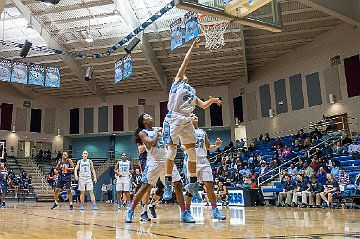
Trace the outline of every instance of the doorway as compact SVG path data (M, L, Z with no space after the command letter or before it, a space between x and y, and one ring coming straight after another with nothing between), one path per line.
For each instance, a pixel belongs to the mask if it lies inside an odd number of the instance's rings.
M247 137L246 132L246 126L242 125L238 125L240 126L236 126L235 129L235 139L238 140L242 139L246 142Z
M30 158L32 155L32 150L33 142L31 141L18 141L18 145L17 156L19 158Z

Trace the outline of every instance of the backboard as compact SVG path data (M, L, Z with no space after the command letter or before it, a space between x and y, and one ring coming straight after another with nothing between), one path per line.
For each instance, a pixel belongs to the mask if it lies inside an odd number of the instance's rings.
M190 11L199 13L234 22L253 27L271 31L274 32L282 32L282 22L280 5L277 0L175 0L176 7Z

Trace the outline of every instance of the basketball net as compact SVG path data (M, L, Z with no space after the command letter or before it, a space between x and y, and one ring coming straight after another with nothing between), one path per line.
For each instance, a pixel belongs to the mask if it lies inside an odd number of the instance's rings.
M199 15L197 19L198 25L205 37L206 42L205 44L205 48L211 51L216 50L222 48L225 44L224 33L229 24L230 21L227 21L227 20L219 22L212 24L205 23L204 17L205 19L206 15Z

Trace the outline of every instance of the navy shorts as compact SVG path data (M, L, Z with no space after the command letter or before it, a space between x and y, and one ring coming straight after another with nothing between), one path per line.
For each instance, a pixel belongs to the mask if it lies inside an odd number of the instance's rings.
M60 188L61 189L65 186L66 189L71 189L71 181L64 181L58 180L56 184L56 188Z
M140 159L140 164L142 173L145 169L147 164L147 159L146 158L144 159Z
M8 185L6 184L1 184L0 189L0 193L6 193L8 188Z

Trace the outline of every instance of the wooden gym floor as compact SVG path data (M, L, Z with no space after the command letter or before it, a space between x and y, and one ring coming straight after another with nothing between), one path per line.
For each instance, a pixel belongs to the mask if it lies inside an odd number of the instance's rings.
M82 239L111 238L123 239L134 238L230 238L360 238L360 210L335 209L337 210L261 207L240 208L236 207L221 210L228 218L225 222L212 221L210 217L210 208L193 206L192 210L193 216L197 220L196 224L179 223L179 211L176 205L159 205L157 209L158 215L157 221L149 223L139 222L140 206L136 209L134 223L126 225L123 221L125 210L118 211L113 204L98 203L99 210L94 213L91 209L91 203L86 204L85 212L79 212L79 205L75 203L76 211L69 211L67 203L61 203L59 208L53 211L49 208L53 205L49 203L14 203L9 202L6 209L0 209L0 238L49 238L54 239L59 238L63 239L72 238Z

